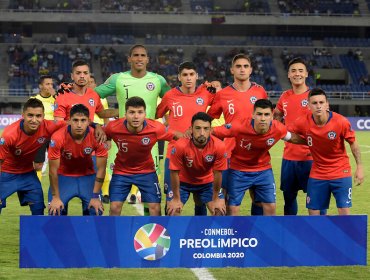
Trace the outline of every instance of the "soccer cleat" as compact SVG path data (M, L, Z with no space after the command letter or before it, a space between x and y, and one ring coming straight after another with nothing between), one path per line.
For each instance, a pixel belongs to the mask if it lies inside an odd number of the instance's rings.
M102 198L102 202L106 204L109 204L110 200L109 201L109 196L108 195L104 195Z
M137 199L135 194L131 194L128 201L128 204L136 204L136 201Z

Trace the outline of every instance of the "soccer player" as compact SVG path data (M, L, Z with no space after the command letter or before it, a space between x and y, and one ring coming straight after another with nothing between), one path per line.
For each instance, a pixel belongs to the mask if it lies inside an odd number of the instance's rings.
M148 203L150 216L157 216L161 215L161 210L160 206L161 198L161 193L153 159L151 155L151 149L158 140L165 140L170 141L175 137L175 133L168 131L164 125L159 122L146 118L146 105L143 99L139 97L131 97L126 101L125 108L125 118L121 118L117 120L111 121L105 129L108 138L111 138L117 145L119 150L116 158L112 177L109 188L110 204L110 215L115 216L120 215L122 209L123 203L130 191L132 184L138 186L142 197L142 201Z
M104 210L100 198L100 193L105 174L107 158L107 145L98 143L94 136L94 131L89 126L89 111L87 107L82 104L77 104L71 107L69 125L59 130L52 135L49 150L49 158L50 164L49 173L50 179L49 202L49 214L54 215L67 215L63 208L73 197L79 197L82 202L84 214L89 213L88 209L93 208L93 211L90 211L90 215L98 215ZM94 151L96 155L96 162L97 170L95 175L94 167L92 157Z
M56 92L54 88L53 78L49 75L44 75L39 77L39 93L33 98L39 99L43 103L44 109L44 119L49 120L54 120L54 108L55 96ZM46 171L48 161L47 156L47 151L48 141L43 146L39 151L36 156L34 160L35 164L42 163L42 169L37 171L37 175L40 180L42 176Z
M312 157L308 146L304 145L295 145L286 141L283 155L281 171L281 185L280 187L283 192L284 200L284 215L297 215L298 210L297 195L299 190L303 190L305 194L307 191L307 183L312 164ZM309 88L306 84L306 79L308 76L307 66L304 60L298 57L291 60L288 64L288 75L292 88L282 93L274 111L274 118L284 123L288 126L292 124L297 118L309 112L308 107L308 98ZM323 210L324 215L327 210Z
M254 103L259 99L267 99L267 93L263 87L249 80L253 70L250 57L244 54L238 54L233 57L231 65L230 71L233 76L234 80L233 84L217 92L212 105L207 112L212 118L217 119L223 114L225 119L225 123L234 123L239 122L240 124L244 120L252 116ZM232 156L232 151L235 145L234 139L225 139L226 148L229 158ZM254 203L253 202L251 211L253 215L262 215L262 208ZM223 173L223 182L227 183L228 170ZM228 187L223 186L225 190Z
M33 164L33 161L37 152L44 143L49 140L52 133L61 127L65 126L65 122L56 122L48 120L44 120L44 107L41 101L35 98L31 98L24 104L22 114L23 118L5 128L0 139L0 210L6 207L6 198L17 191L21 206L29 205L32 215L43 215L45 206L42 188L39 180L36 175Z
M119 111L119 117L122 118L125 114L125 104L128 98L135 96L143 98L146 104L146 114L148 118L155 119L156 110L158 98L163 96L170 88L165 79L160 75L147 71L147 65L149 62L149 57L146 47L138 44L131 47L129 51L128 61L130 65L130 70L128 71L114 74L107 79L104 84L103 84L94 89L102 98L106 98L107 96L116 95L118 101ZM159 156L158 145L156 144L153 148L152 153L157 172L159 174ZM137 188L133 188L130 197L130 202L135 204L136 198ZM117 152L117 147L113 144L109 153L115 155ZM108 166L110 166L112 162L108 161ZM148 214L145 208L145 214Z
M169 113L167 121L168 126L173 130L182 132L184 133L190 126L193 115L198 112L205 112L209 105L212 103L214 96L207 88L211 84L204 84L198 87L196 85L198 77L196 66L193 62L184 62L179 65L178 72L178 78L181 84L181 85L168 91L161 101L157 108L156 114L156 118L160 118ZM166 153L164 179L164 191L166 195L166 199L170 200L173 194L171 187L170 172L169 168L170 162L169 158L175 142L174 140L169 142ZM204 204L200 200L195 192L193 196L195 203L195 215L207 215L207 211Z
M228 205L228 211L230 215L239 215L240 205L243 199L245 191L251 188L254 190L255 200L262 203L263 211L263 215L275 215L276 209L276 192L273 174L271 167L269 149L273 147L280 139L288 140L296 143L305 143L303 139L294 134L291 134L283 124L273 119L273 106L270 100L264 99L260 99L255 102L253 114L252 118L245 119L241 122L236 122L220 127L215 127L213 131L214 135L221 138L230 137L234 137L236 144L230 159L230 163L229 176L227 185Z
M349 121L341 115L329 110L329 105L326 94L321 88L314 88L309 92L308 101L308 105L311 112L297 119L291 127L292 130L305 138L313 158L313 163L308 182L306 204L310 215L319 215L321 209L328 209L331 193L335 197L339 215L349 215L352 204L352 187L351 166L346 151L344 141L348 142L356 162L355 183L360 186L364 179L364 173L359 146L355 138L355 133L352 129Z
M227 157L224 142L210 135L212 118L204 112L198 112L192 118L191 123L192 139L184 138L177 141L172 149L170 159L170 168L171 184L173 195L168 202L167 211L169 215L176 215L180 213L183 206L189 198L190 193L197 194L202 202L206 204L213 216L219 214L226 215L226 208L224 199L219 197L222 181L222 170L227 169Z

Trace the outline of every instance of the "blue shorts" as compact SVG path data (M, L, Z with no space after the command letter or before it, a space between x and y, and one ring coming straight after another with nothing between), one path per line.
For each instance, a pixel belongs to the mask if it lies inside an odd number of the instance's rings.
M81 199L83 211L87 210L91 199L92 198L95 179L95 174L75 177L76 176L67 176L58 174L58 178L60 197L61 200L65 206L68 205L69 201L73 198L77 197ZM49 187L48 198L49 204L52 199L51 190ZM67 215L66 211L62 211L62 215Z
M266 203L275 203L276 199L276 188L273 174L272 169L268 169L263 171L253 172L247 172L229 169L229 178L227 190L228 204L232 206L239 206L242 201L246 191L249 189L253 189L255 194L254 199L259 202Z
M167 194L172 191L171 185L170 172L169 166L170 162L170 159L168 158L166 158L164 164L164 194Z
M133 184L137 186L141 193L142 202L153 203L161 203L161 192L156 171L151 173L137 174L133 175L129 175L113 174L110 182L109 189L110 202L118 201L122 202L125 201L130 191Z
M183 182L180 182L180 195L181 201L184 205L188 200L191 192L194 195L198 195L199 198L201 202L206 204L207 203L211 201L212 201L213 195L213 184L212 182L210 183L198 185L191 184ZM172 191L168 192L166 197L167 201L171 201L173 197L173 192ZM217 196L221 199L224 199L224 194L223 196L222 188Z
M231 158L227 159L227 169L222 171L222 188L226 190L227 189L227 185L229 178L229 169L230 163L230 159Z
M17 192L19 200L21 206L25 206L31 204L40 204L40 208L41 207L45 208L44 202L44 198L42 189L41 184L37 176L35 171L31 171L26 173L21 174L17 174L2 172L0 174L0 209L6 207L6 198L7 198L14 193Z
M309 160L310 161L295 161L283 159L281 169L281 182L280 189L285 192L289 192L293 193L297 192L302 189L305 194L307 191L307 184L312 164L313 161Z
M321 180L317 179L309 178L308 183L306 203L306 208L316 210L328 209L329 207L331 194L333 194L336 200L337 208L348 208L352 206L352 177L346 177L342 178L333 180Z

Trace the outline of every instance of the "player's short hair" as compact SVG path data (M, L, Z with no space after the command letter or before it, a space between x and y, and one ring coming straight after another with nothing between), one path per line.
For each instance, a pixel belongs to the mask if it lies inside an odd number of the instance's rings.
M81 104L77 104L73 106L70 111L70 117L71 119L73 115L77 114L81 114L87 117L88 119L90 115L89 110L85 105Z
M211 116L204 112L199 112L195 114L194 114L191 121L191 125L193 125L196 120L201 120L205 122L209 122L211 126L213 119Z
M310 97L314 96L321 95L325 96L326 101L327 99L327 95L325 91L323 89L319 88L314 88L312 89L311 89L308 95L308 99L310 99Z
M178 69L178 73L181 74L181 73L184 69L195 70L193 71L197 72L197 68L195 64L195 63L188 61L184 61L186 62L182 62L179 66Z
M146 109L146 105L144 99L141 99L143 98L136 96L134 96L127 99L125 105L125 110L127 111L129 107L144 107L144 111Z
M87 61L83 60L77 60L73 62L72 65L72 73L73 71L76 67L82 66L86 66L85 65L89 67L90 69L89 63L88 65Z
M244 59L248 60L249 63L252 64L251 58L247 55L243 53L240 53L236 55L232 58L232 62L231 65L233 66L238 59Z
M303 58L299 57L296 57L292 59L288 62L288 69L289 69L291 65L298 63L299 63L303 64L306 68L307 71L308 69L308 67L306 62Z
M44 81L46 79L52 79L54 78L50 75L43 75L39 77L39 81L38 82L40 86Z
M133 51L137 48L143 48L146 52L148 55L148 51L147 49L144 45L140 44L136 44L132 46L129 50L129 57L132 55Z
M42 102L38 99L35 98L31 98L27 100L23 106L23 112L24 112L29 108L42 108L43 112L44 110L44 106Z
M273 111L273 105L271 101L267 99L259 99L255 102L254 106L254 110L255 112L256 108L260 108L264 109L269 108Z

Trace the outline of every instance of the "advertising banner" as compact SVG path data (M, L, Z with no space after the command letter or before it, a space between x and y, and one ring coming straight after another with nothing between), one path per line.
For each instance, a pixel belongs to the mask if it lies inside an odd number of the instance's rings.
M324 216L312 217L306 216L244 217L96 217L84 217L20 216L20 268L40 268L119 267L123 268L184 267L188 268L203 267L227 267L314 266L366 265L367 216Z
M23 116L20 115L0 115L0 129L2 129L9 125L18 120Z
M368 117L348 117L348 119L350 122L353 129L353 130L358 131L370 131L370 118Z

